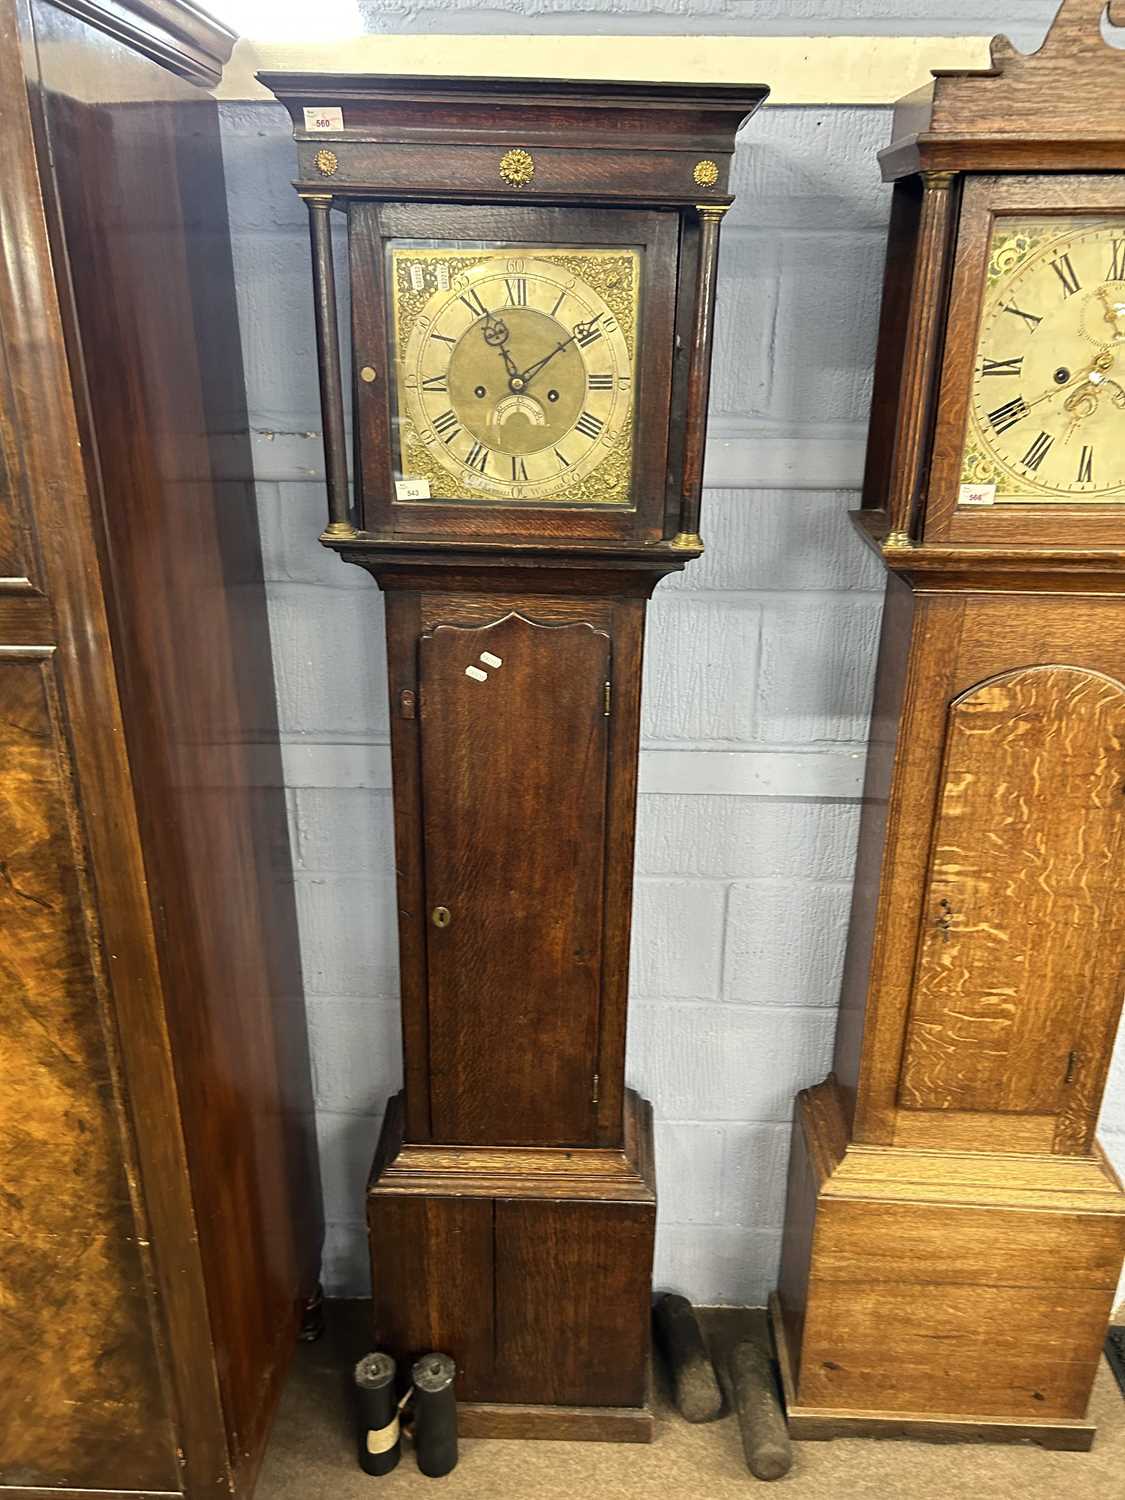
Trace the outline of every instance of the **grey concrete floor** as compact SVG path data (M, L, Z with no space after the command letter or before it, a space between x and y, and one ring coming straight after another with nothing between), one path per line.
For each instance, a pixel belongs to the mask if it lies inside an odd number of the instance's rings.
M397 1470L382 1479L366 1476L356 1465L349 1403L351 1370L356 1358L367 1350L365 1304L329 1303L329 1327L320 1343L302 1346L281 1406L257 1491L258 1500L371 1500L435 1494L453 1500L683 1500L736 1500L759 1486L745 1468L737 1424L730 1415L706 1426L690 1426L674 1413L658 1372L656 1438L651 1446L464 1440L459 1465L452 1474L436 1482L420 1475L408 1445ZM955 1445L849 1439L796 1445L793 1472L773 1486L780 1497L841 1500L960 1500L1125 1500L1125 1402L1103 1360L1089 1413L1100 1431L1090 1454L1054 1453L1029 1445ZM708 1315L715 1354L733 1339L763 1332L763 1313L723 1309Z

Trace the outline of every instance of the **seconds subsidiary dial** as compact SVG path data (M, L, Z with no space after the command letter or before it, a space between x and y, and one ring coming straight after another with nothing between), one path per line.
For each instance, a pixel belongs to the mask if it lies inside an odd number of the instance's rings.
M975 371L968 439L962 470L961 503L1095 502L1125 501L1125 222L1088 217L1079 219L999 220L993 239Z
M631 503L635 360L639 304L640 254L634 250L484 248L473 250L394 246L389 252L396 362L399 497L412 500L446 499L626 505Z

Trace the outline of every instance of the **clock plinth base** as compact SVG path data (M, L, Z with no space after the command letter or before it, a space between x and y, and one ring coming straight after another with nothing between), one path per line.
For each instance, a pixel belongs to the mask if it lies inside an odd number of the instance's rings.
M1034 1442L1058 1448L1086 1449L1094 1436L1085 1414L1112 1307L1125 1240L1125 1194L1103 1157L1039 1156L867 1146L850 1142L835 1079L798 1095L780 1286L771 1311L794 1438L870 1435Z
M465 1435L638 1442L651 1438L648 1384L651 1273L656 1203L653 1167L651 1106L628 1091L622 1148L477 1146L403 1142L402 1096L389 1104L367 1192L376 1343L401 1362L437 1349L455 1358Z
M635 1443L650 1443L654 1435L654 1417L648 1405L637 1407L571 1407L558 1405L506 1404L491 1402L467 1403L458 1403L458 1435L468 1438Z
M1084 1421L1007 1421L995 1418L951 1418L870 1412L833 1411L802 1406L797 1402L793 1366L780 1299L771 1293L769 1309L771 1330L778 1357L790 1436L797 1441L823 1441L853 1437L895 1438L939 1442L1031 1442L1046 1448L1062 1451L1087 1452L1092 1446L1097 1428Z

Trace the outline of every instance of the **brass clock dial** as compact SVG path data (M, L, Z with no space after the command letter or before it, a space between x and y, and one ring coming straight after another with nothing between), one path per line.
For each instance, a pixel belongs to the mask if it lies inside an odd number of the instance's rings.
M635 249L476 248L395 246L389 251L395 369L395 408L400 498L485 500L501 503L630 504L641 256Z
M978 344L967 441L962 468L961 504L1125 501L1125 219L1087 218L1000 219L994 232Z

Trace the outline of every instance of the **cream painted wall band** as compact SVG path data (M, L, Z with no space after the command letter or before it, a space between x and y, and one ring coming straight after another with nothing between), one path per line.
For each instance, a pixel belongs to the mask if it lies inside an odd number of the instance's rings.
M642 795L693 795L855 801L862 797L866 752L860 745L846 745L826 750L667 748L642 748L640 760L640 791ZM391 784L390 746L372 742L315 742L290 740L282 744L284 783L288 788L389 791ZM270 751L258 757L250 754L254 785L276 785L276 761ZM220 756L217 767L225 764Z
M799 36L665 36L397 35L368 34L326 42L276 42L241 38L214 94L221 100L273 99L253 76L260 70L589 79L770 84L770 105L888 105L927 82L934 68L987 68L989 56L987 37Z

